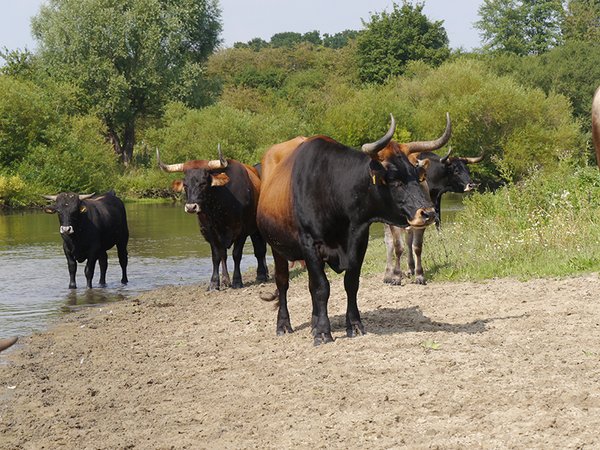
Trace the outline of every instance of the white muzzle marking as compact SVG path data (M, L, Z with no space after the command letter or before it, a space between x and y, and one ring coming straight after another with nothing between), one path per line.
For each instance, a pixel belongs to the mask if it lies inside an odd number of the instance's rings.
M60 226L60 233L69 235L74 233L73 227L71 226Z
M196 203L192 204L185 204L185 212L188 213L196 213L200 212L200 208L198 204Z

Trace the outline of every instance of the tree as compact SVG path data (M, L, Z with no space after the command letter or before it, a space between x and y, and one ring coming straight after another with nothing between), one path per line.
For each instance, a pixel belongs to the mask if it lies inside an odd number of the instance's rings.
M337 49L344 47L348 44L350 40L354 39L358 36L359 32L355 30L346 30L339 32L332 35L324 32L323 39L323 45L326 47Z
M562 43L561 26L564 11L561 0L485 0L479 9L480 20L474 24L479 29L487 50L513 53L519 55L541 54Z
M372 14L370 22L363 22L366 29L359 34L357 40L357 54L360 77L363 81L381 83L391 76L403 74L407 63L412 60L421 60L432 65L438 65L448 58L450 54L447 35L441 21L432 22L422 13L423 3L418 3L414 6L405 0L401 6L393 2L393 9L391 13L384 12Z
M106 128L106 136L126 165L132 160L135 138L136 120L141 117L159 115L165 103L175 98L190 102L204 97L196 92L204 86L202 78L202 64L219 43L220 11L216 0L183 0L176 2L169 0L50 0L32 21L33 34L38 41L41 62L57 80L72 83L84 93L87 110L101 118Z
M302 38L302 34L297 32L281 32L275 34L271 37L270 42L271 46L275 48L285 47L289 48L303 41Z
M571 41L576 40L590 42L600 42L600 1L596 0L570 0L567 4L564 21L562 29L565 41Z

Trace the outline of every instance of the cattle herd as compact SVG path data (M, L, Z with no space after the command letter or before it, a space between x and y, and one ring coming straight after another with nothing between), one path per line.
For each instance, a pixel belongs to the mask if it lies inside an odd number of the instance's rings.
M384 222L387 259L384 283L401 284L400 261L404 236L409 256L409 269L419 284L425 284L421 262L421 252L425 228L435 222L439 229L441 196L446 192L467 192L475 188L466 165L479 162L482 158L440 157L432 152L447 144L451 136L451 120L447 113L445 132L436 140L399 143L392 140L397 125L392 115L389 130L377 141L364 144L358 151L325 136L300 137L272 146L264 155L260 164L253 167L224 157L219 146L217 160L198 160L169 164L162 163L157 149L157 164L164 172L183 172L183 179L172 182L173 191L186 193L185 212L196 215L203 236L211 247L213 270L208 289L215 290L225 287L242 288L240 265L244 243L250 235L257 261L256 281L265 282L269 277L266 261L267 243L271 246L274 262L276 291L269 299L278 299L277 335L293 332L287 305L287 292L289 285L289 261L303 261L307 271L312 302L312 331L315 345L333 341L327 310L330 287L325 271L326 264L337 273L344 272L344 285L347 295L346 330L349 337L366 333L357 304L360 271L367 248L370 223ZM112 191L103 195L67 193L44 197L54 203L43 209L48 213L57 213L70 276L69 288L76 288L75 277L78 263L86 261L85 272L87 288L91 288L96 262L100 265L100 286L106 284L107 250L116 245L122 272L121 283L127 283L127 244L129 236L124 203ZM234 271L231 280L227 267L227 249L233 246Z

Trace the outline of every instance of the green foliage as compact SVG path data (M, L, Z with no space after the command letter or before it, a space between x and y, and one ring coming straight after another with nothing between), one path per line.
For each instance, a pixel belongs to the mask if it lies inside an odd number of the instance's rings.
M103 120L117 151L122 153L125 162L130 161L135 138L135 121L139 116L159 114L164 104L175 95L188 94L182 100L198 100L203 96L194 94L193 78L199 74L199 66L217 45L220 28L219 11L215 0L187 0L174 3L169 0L52 0L42 6L39 15L32 20L33 33L40 43L40 56L43 64L56 80L67 82L79 87L85 95L87 111L94 113Z
M567 3L565 16L562 31L566 42L575 41L582 41L592 43L597 43L600 39L600 3L596 0L569 0Z
M323 46L335 49L339 49L349 45L350 41L354 40L359 36L359 31L353 30L346 30L339 32L332 35L324 32L323 39Z
M42 186L51 193L55 193L63 191L86 192L102 192L113 188L118 172L117 158L112 149L100 135L101 122L93 116L72 118L62 127L52 126L49 132L52 136L50 145L39 145L32 150L23 161L17 171L27 183Z
M50 123L56 120L55 114L46 92L30 82L20 80L7 76L0 76L0 165L14 168L28 153L33 144L47 142L47 129Z
M439 234L433 229L427 231L423 251L423 265L430 280L476 280L498 277L514 277L522 279L546 276L562 276L600 270L600 258L597 251L600 241L600 173L596 167L584 166L572 161L563 161L551 171L537 171L522 182L504 187L493 193L475 194L464 199L464 210L458 213L454 224L446 223ZM369 249L366 264L371 273L382 273L385 263L385 248L381 242L373 242Z
M560 44L562 39L561 30L561 25L564 12L561 0L485 0L479 8L480 20L474 25L481 30L486 50L514 53L520 55L541 54Z
M432 22L422 13L423 5L418 3L414 6L405 0L401 6L393 2L393 9L391 13L383 12L373 14L369 22L364 24L366 28L357 38L357 55L359 66L359 73L362 81L380 83L391 77L403 74L409 61L421 60L431 65L439 65L449 57L448 37L441 21Z
M7 206L11 207L15 207L27 205L29 203L27 199L28 187L19 175L6 175L0 174L0 208Z

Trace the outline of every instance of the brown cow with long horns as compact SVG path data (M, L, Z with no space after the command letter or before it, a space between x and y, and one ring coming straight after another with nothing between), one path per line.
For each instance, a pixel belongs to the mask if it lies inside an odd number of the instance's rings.
M208 290L218 290L221 284L235 288L243 288L240 266L244 244L247 237L251 237L257 262L257 281L262 282L268 280L268 271L266 263L266 244L256 227L256 210L260 187L260 179L256 170L252 167L231 159L224 159L219 145L219 160L194 160L176 164L162 164L157 148L157 159L159 167L166 172L184 172L184 180L173 181L173 189L178 192L185 190L186 197L185 212L197 215L201 232L211 248L213 270ZM233 245L234 272L231 282L227 268L227 249ZM219 276L219 264L222 269L221 280Z
M426 226L434 221L435 214L432 202L420 184L424 175L424 166L416 167L409 161L408 155L438 148L448 141L450 133L449 117L445 133L437 140L399 144L391 140L395 130L395 122L392 116L391 126L385 135L375 142L363 145L360 152L325 136L301 137L271 147L265 154L262 161L262 184L257 216L259 229L272 248L275 262L275 275L279 305L276 331L279 336L292 331L287 303L287 291L289 287L289 269L287 261L305 260L309 278L309 288L312 300L312 331L315 345L332 341L331 327L327 312L330 287L324 268L325 263L338 273L345 271L344 284L347 295L346 330L348 337L365 332L357 305L357 297L360 273L368 242L370 223L381 222L402 226Z

